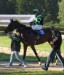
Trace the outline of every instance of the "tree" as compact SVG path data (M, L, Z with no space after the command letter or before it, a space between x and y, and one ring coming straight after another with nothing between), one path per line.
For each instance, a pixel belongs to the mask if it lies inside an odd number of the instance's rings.
M44 17L45 17L45 21L49 20L48 21L51 21L51 20L55 22L55 21L59 21L60 18L60 21L61 21L60 23L63 22L63 18L62 17L64 16L62 14L63 14L63 3L64 3L64 0L0 0L0 14L32 14L34 8L35 9L36 8L39 9L40 13L43 14ZM59 1L62 3L59 3ZM58 16L58 13L59 13L59 16ZM58 3L59 3L59 4Z
M6 4L8 0L0 0L0 14L2 14L6 13L6 8L7 10L6 5Z
M50 20L57 21L58 19L57 18L59 10L59 8L58 1L60 0L48 0L47 3L48 1L48 6L49 16Z
M16 14L17 7L16 3L17 5L17 1L15 0L0 0L0 14Z
M21 2L21 13L28 13L26 14L31 13L32 13L33 9L37 8L37 10L38 8L41 13L42 11L42 9L46 7L45 2L45 0L37 0L39 1L35 0L23 0L19 1Z
M7 7L6 13L9 14L16 14L17 6L16 5L17 1L15 0L8 0L6 4L6 9Z
M62 0L59 4L59 16L58 17L60 21L60 25L63 25L64 27L64 0Z

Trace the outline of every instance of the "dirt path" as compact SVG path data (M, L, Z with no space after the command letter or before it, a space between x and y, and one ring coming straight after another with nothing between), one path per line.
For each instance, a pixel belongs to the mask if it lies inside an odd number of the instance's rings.
M41 68L44 64L44 63L41 65L40 65L37 63L28 63L27 67L26 68L22 68L24 67L22 66L17 65L20 64L18 62L14 62L13 66L9 68L6 67L7 64L8 66L8 62L0 62L0 71L3 70L3 71L6 70L17 70L15 69L19 70L32 71L45 71ZM64 70L61 64L57 65L53 64L54 65L50 64L50 66L48 70L51 71L63 71Z
M20 63L16 62L15 62L11 68L6 68L6 64L7 66L9 62L5 61L7 62L1 62L0 60L0 71L11 70L15 70L16 72L16 69L20 70L20 71L24 69L24 70L29 71L45 71L41 68L44 64L43 62L42 65L39 65L39 64L35 62L34 64L34 62L28 63L28 64L27 68L22 68L24 67L17 65ZM49 68L49 71L63 71L63 68L61 64L59 65L52 64L54 65L51 64ZM0 47L0 53L4 52L4 53L8 54L12 53L10 51L10 48L6 48ZM50 54L48 52L42 51L37 51L38 55L41 56L46 57ZM30 56L35 56L33 52L31 51L33 50L28 50L27 53L28 51L27 56L29 55ZM21 49L22 52L20 52L21 54L20 55L24 54L23 53L23 49L22 51ZM6 50L6 51L5 52L5 50Z

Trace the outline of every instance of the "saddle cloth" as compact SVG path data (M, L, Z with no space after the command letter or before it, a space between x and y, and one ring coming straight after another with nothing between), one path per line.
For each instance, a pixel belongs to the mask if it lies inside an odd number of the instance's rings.
M40 29L42 30L37 30L37 34L42 35L46 34L45 33L44 29Z

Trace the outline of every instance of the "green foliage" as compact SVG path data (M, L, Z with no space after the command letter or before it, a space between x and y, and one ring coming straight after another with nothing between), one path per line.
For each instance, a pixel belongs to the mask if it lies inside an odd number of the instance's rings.
M10 14L14 13L12 14L17 13L21 13L19 14L24 13L22 14L26 13L24 14L32 13L32 12L34 8L38 8L40 11L41 13L42 11L43 10L41 9L46 8L46 4L44 0L37 0L39 1L35 0L0 0L0 14Z
M1 4L0 10L0 14L15 14L16 12L16 0L0 0L0 6Z
M58 18L60 19L60 25L64 26L64 0L62 0L59 4L59 14Z
M2 14L6 13L6 4L8 0L0 0L0 14Z
M43 0L37 0L39 1L35 0L21 0L21 13L23 13L28 14L29 12L29 14L33 12L33 9L37 8L37 10L38 8L41 13L42 11L42 9L46 7L45 5L45 1ZM23 10L22 11L22 9L23 9Z
M58 0L48 0L48 6L49 10L48 8L50 19L52 19L53 21L57 21L58 11L59 11Z

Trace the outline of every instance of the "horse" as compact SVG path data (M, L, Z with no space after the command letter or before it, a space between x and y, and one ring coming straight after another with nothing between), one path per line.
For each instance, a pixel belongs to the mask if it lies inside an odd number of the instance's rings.
M27 47L30 46L35 54L39 62L41 62L41 61L38 55L34 46L37 45L42 44L46 42L50 43L50 42L52 39L52 33L50 28L43 28L44 32L45 33L41 35L37 34L39 33L31 29L33 28L30 27L25 26L27 25L22 24L16 20L13 20L13 18L7 27L6 26L5 33L9 33L15 29L19 28L19 32L21 32L23 38L26 42L27 43L23 43L24 47L24 52L23 57L24 61L26 56Z

